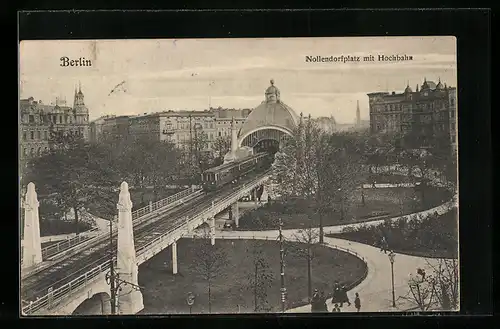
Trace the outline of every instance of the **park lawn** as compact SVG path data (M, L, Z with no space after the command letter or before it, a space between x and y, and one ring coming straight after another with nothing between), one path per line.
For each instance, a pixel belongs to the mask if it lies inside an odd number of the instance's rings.
M398 223L392 225L382 224L375 227L364 227L340 233L332 234L327 234L326 236L354 241L379 247L381 234L382 230L387 238L390 249L398 253L421 257L434 258L458 258L458 228L457 211L455 209L445 214L439 216L435 218L426 219L421 222L416 224Z
M342 220L339 211L331 211L323 215L323 226L329 226L365 222L370 220L379 214L384 216L391 217L408 214L431 208L439 205L447 201L451 196L449 192L445 189L428 186L425 192L425 205L422 204L421 193L412 188L404 188L404 187L392 188L364 189L365 205L362 204L362 200L361 191L357 190L351 198L350 206L345 208L345 213L344 220ZM285 206L281 203L275 202L270 205L262 207L244 214L239 221L239 228L236 230L262 230L277 229L276 217L281 217L284 229L303 228L308 227L309 223L314 227L319 227L319 216L314 213L308 216L306 213L306 207L302 205L296 206Z
M193 241L189 239L181 239L178 243L178 264L179 274L174 276L171 268L171 246L139 267L139 284L143 286L144 310L139 314L168 314L189 313L189 307L186 302L187 293L191 292L197 297L192 309L192 313L208 313L208 298L206 281L200 278L191 270L190 266L194 259L192 248ZM212 313L237 313L239 304L241 313L253 312L253 292L248 286L248 276L252 275L253 262L247 250L256 244L261 244L266 260L274 277L271 283L271 287L267 289L267 300L272 312L279 312L281 307L280 296L280 266L279 245L277 241L233 240L216 240L216 244L220 244L227 253L228 265L225 272L225 276L215 279L212 288ZM342 283L349 284L357 280L365 274L366 266L363 261L349 254L318 245L315 250L317 256L313 261L312 265L313 287L328 293L332 290L334 279ZM288 303L287 308L303 305L308 301L307 261L290 252L285 256L286 268L285 277L288 296Z
M368 175L368 179L367 184L371 184L374 180L377 184L390 184L407 183L411 182L410 178L406 175L402 175L386 173L376 173L374 174L370 174ZM419 181L418 177L416 180Z

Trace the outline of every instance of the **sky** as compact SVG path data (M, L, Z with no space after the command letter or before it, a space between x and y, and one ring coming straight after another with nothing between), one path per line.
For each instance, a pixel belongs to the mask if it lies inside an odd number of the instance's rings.
M48 104L59 98L65 98L72 107L75 85L81 84L91 121L105 114L130 115L176 109L203 110L209 107L240 108L256 108L264 99L264 93L273 78L281 94L281 100L297 112L314 117L334 116L338 123L353 123L355 118L357 100L360 105L361 118L367 120L369 116L367 93L381 91L402 92L408 83L413 90L426 79L437 82L439 78L449 86L457 86L456 57L456 39L451 37L337 37L333 38L212 39L59 40L22 41L19 48L20 98L33 97ZM387 62L367 62L331 63L306 62L306 56L373 56L381 55L412 55L413 61ZM81 57L92 60L92 67L60 67L60 59L63 55L75 60ZM124 81L122 85L110 94L114 87Z

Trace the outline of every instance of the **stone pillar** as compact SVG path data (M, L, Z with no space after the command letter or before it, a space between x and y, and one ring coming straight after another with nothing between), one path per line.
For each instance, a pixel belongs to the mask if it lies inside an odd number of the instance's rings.
M120 189L119 200L117 206L119 212L118 221L117 266L117 271L119 274L119 279L133 284L138 285L138 268L136 260L133 231L132 214L132 204L127 182L122 182ZM144 308L143 301L143 297L141 291L128 284L123 284L119 287L123 289L118 292L118 314L135 314Z
M235 202L235 203L231 205L231 210L234 221L236 227L239 227L239 210L238 201Z
M258 201L257 200L257 188L254 188L253 191L253 196L255 205L257 205Z
M211 241L211 245L215 245L215 217L212 217L210 220L210 231Z
M172 245L172 270L174 275L178 273L177 262L177 243L175 240Z
M27 191L24 204L24 208L25 214L24 219L23 250L23 262L22 267L27 268L42 262L41 243L40 237L39 216L38 207L39 209L39 203L37 198L37 194L35 190L35 186L31 181L27 187Z
M152 212L153 210L152 201L149 201L149 212Z

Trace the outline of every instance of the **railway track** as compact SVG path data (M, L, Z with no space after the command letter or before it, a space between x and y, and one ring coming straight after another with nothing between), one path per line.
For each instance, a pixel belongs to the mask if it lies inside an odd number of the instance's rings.
M49 288L56 289L70 282L75 278L83 274L109 259L109 240L105 240L90 248L80 252L74 256L21 281L21 298L26 301L34 301L38 298L47 294ZM204 193L183 205L175 208L163 214L157 215L163 217L153 222L140 224L134 228L134 239L136 251L155 239L158 235L166 232L186 220L186 218L195 215L200 211L210 206L214 202L227 196L233 192L236 188L232 185L228 185L215 192ZM239 182L244 183L256 178L254 174ZM115 232L113 239L113 245L117 246L117 236Z
M108 259L109 259L109 239L106 239L87 249L80 252L65 260L22 280L21 285L21 295L24 300L33 301L38 297L45 295L50 287L55 289L69 282L74 278L82 274ZM202 195L194 199L179 207L158 216L163 217L152 223L148 223L140 224L134 228L134 237L141 237L141 233L147 230L148 227L157 225L161 222L168 222L171 217L177 217L186 208L191 207L207 195ZM117 233L113 233L113 243L115 247L117 243Z

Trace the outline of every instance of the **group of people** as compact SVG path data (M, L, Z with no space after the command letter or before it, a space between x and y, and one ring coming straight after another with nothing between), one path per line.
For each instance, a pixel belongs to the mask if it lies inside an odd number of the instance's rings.
M334 306L331 312L341 312L341 307L342 309L344 303L347 303L351 307L351 303L347 295L347 289L343 284L342 286L337 282L335 282L332 297L332 303ZM316 288L311 301L311 312L328 312L326 300L327 298L322 290L320 293ZM361 304L358 292L357 294L356 292L355 297L354 305L358 313L360 310Z

